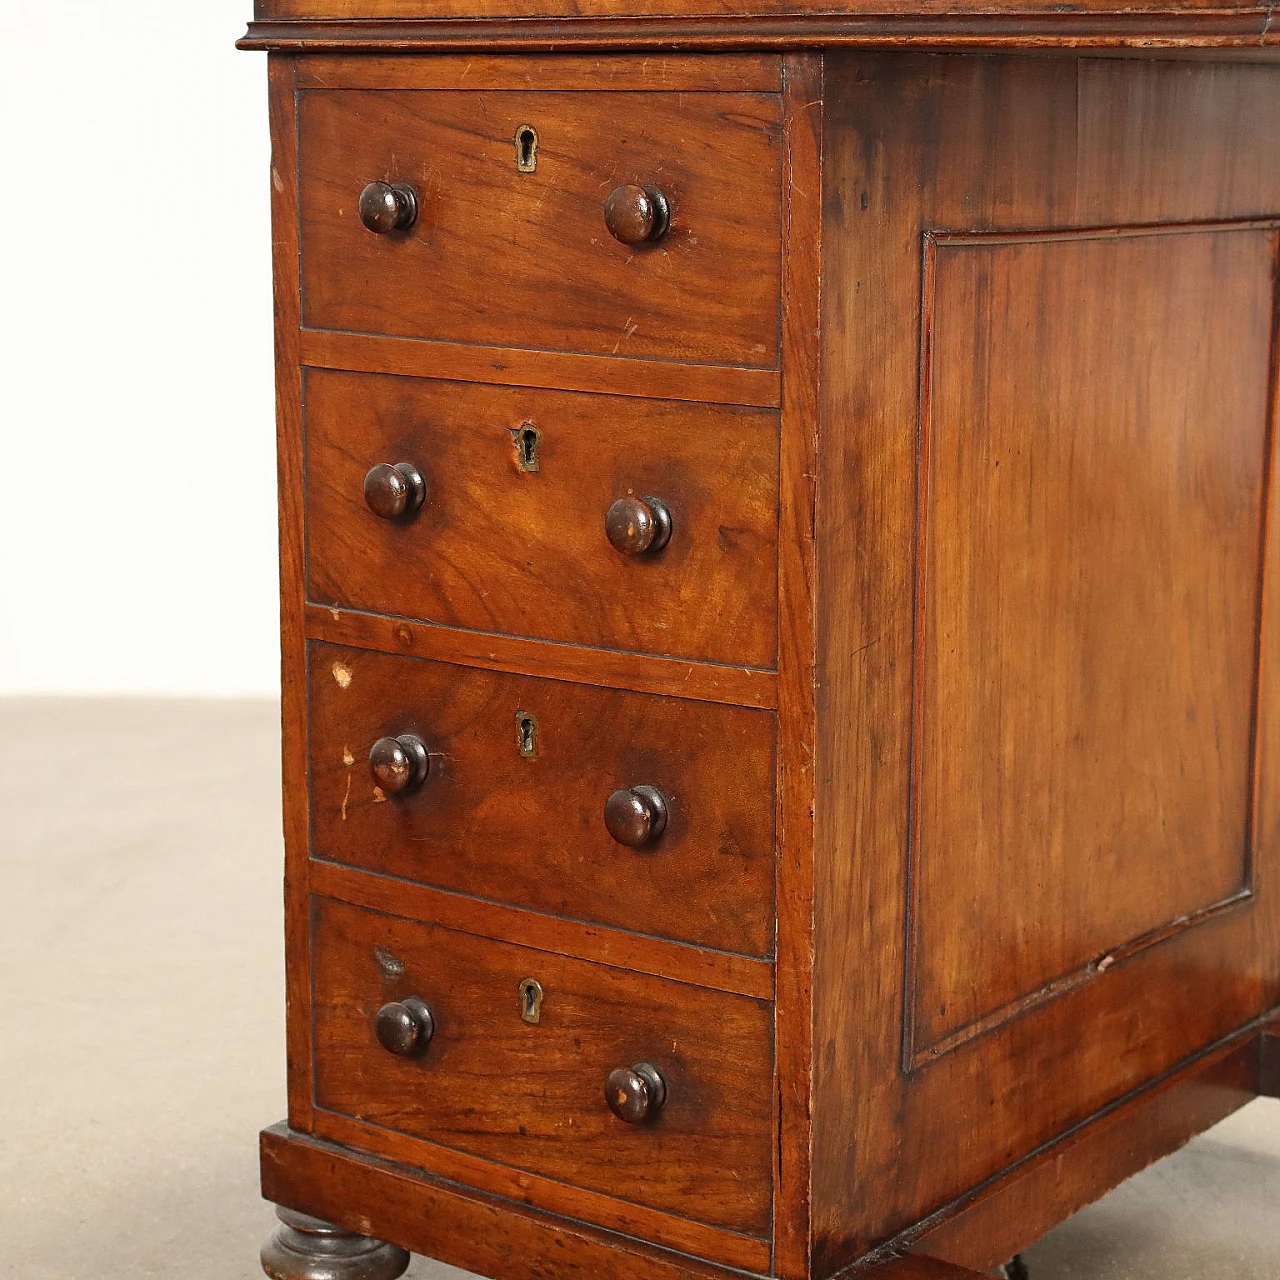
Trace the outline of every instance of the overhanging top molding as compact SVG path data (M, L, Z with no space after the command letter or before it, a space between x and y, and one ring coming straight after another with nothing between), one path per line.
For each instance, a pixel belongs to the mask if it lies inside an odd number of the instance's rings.
M1063 48L1147 51L1218 50L1270 61L1280 55L1280 26L1267 8L1208 8L1193 3L1155 8L1086 3L1067 10L1043 0L967 5L935 0L908 9L879 0L864 0L835 10L829 5L796 6L795 0L758 0L705 12L708 0L490 0L478 16L479 0L258 0L257 17L240 43L240 48L288 51L345 51L424 52L467 49L499 51L636 50L778 50L808 47L959 49Z

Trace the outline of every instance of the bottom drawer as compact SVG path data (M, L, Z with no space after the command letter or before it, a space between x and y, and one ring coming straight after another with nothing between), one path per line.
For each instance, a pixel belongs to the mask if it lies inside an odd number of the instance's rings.
M773 1029L772 1004L517 946L316 897L312 910L315 1097L321 1112L331 1112L648 1208L759 1237L770 1234ZM632 1116L619 1119L605 1099L608 1082L615 1102ZM641 1073L613 1075L646 1063ZM577 1204L560 1210L584 1217Z

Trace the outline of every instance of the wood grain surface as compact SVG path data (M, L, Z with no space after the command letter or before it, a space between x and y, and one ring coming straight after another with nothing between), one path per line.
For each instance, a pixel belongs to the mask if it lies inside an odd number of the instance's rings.
M679 51L727 52L857 48L939 52L1005 49L1124 49L1132 57L1158 58L1207 51L1218 60L1277 61L1280 38L1265 7L1229 8L1154 4L1120 7L1111 0L1097 0L1065 10L1044 0L1006 0L984 5L957 5L951 0L930 0L906 10L888 0L863 0L840 11L775 12L740 6L710 14L672 12L671 7L641 10L634 0L626 0L629 12L572 17L490 16L478 20L474 15L421 18L269 18L251 24L239 48L302 51L420 52L461 50L561 54L568 50L590 53L645 50L663 57Z
M768 669L776 664L778 421L774 412L311 370L305 379L308 594L318 604L386 613L463 628ZM605 536L605 512L618 499L652 495L666 503L674 529L663 550L643 555L619 554ZM361 494L365 472L378 462L411 461L425 477L428 495L421 509L398 521L378 519Z
M821 358L818 342L822 265L824 86L821 53L790 54L784 64L787 153L786 190L789 237L784 276L783 315L784 394L780 523L780 653L778 691L779 736L787 746L779 761L776 876L778 911L776 994L779 1123L781 1138L777 1154L774 1267L777 1274L791 1280L804 1280L810 1269L810 1199L812 1156L814 1022L813 987L815 884L814 878L816 697L815 509L819 451Z
M775 719L770 713L493 673L325 645L311 646L310 717L311 834L315 856L530 909L757 956L772 952ZM603 805L613 791L643 784L660 788L671 811L665 833L637 851L616 844L604 828ZM375 739L415 732L428 744L432 774L417 792L388 798L376 789L366 759ZM517 714L536 722L534 755L522 755Z
M313 911L317 1106L637 1204L757 1235L768 1234L771 1207L772 1013L769 1003L694 988L317 899ZM633 1125L618 1120L604 1103L604 1080L614 1068L644 1061L655 1064L667 1085L667 1101L652 1119ZM412 996L427 1002L435 1020L435 1036L420 1056L408 1059L387 1052L373 1035L373 1018L382 1003ZM522 1020L518 985L531 976L546 992L536 1026Z
M311 90L299 95L303 323L310 327L507 346L776 368L780 255L780 127L777 95L637 93L383 92ZM656 244L635 248L618 244L604 228L603 205L613 187L650 182L664 191L673 206L671 231ZM371 236L356 216L357 197L373 179L406 181L417 189L422 212L414 229L394 236ZM538 130L537 172L517 172L513 135L525 123Z
M824 443L819 516L820 682L818 852L815 1093L814 1230L818 1272L854 1259L1255 1018L1278 1001L1273 816L1255 830L1252 899L1182 927L1176 918L1242 886L1248 848L1256 652L1272 662L1257 608L1268 495L1274 316L1272 231L1280 182L1264 158L1280 119L1277 73L1269 68L1128 62L831 55L827 75L828 196L824 274ZM928 242L955 235L983 244L948 249L934 314L926 315ZM987 1010L1000 1014L985 1031L949 1048L942 1037ZM1275 766L1263 753L1254 788L1274 815ZM1164 922L1175 926L1144 949L1110 950ZM944 441L922 419L921 404L942 410ZM921 831L911 829L913 785L921 785ZM1064 1177L1092 1186L1089 1169L1066 1166ZM1169 231L1144 240L1111 228ZM1047 989L1078 965L1081 981Z
M913 832L912 993L908 1053L914 1063L993 1026L1135 947L1166 936L1248 890L1263 508L1267 481L1275 229L1229 223L1192 230L930 238L923 312L928 370L922 420ZM1206 305L1215 297L1231 300L1214 314Z

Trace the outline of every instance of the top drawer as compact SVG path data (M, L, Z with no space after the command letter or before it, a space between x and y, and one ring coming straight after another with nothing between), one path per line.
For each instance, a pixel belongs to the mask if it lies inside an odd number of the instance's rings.
M781 228L780 103L777 95L744 93L395 91L313 90L299 95L303 324L308 327L505 346L772 368L778 363ZM603 211L611 192L628 185L657 189L670 202L670 228L656 241L626 246L609 233ZM361 224L360 192L372 181L410 184L417 196L417 220L411 228L376 235Z

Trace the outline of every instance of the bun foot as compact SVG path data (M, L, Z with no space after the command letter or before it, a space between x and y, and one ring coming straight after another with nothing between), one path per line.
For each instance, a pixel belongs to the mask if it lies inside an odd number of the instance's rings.
M349 1232L297 1211L278 1206L276 1212L282 1224L262 1248L261 1261L264 1272L274 1280L397 1280L409 1266L410 1254L396 1246Z

